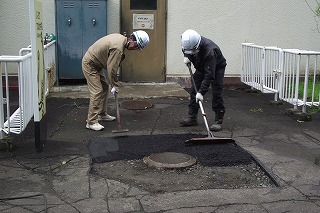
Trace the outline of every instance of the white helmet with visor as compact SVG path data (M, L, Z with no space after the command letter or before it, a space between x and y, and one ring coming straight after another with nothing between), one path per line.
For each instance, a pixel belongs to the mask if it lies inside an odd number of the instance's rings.
M186 30L181 36L181 45L182 49L185 54L189 54L191 55L195 54L199 52L199 47L201 39L200 33L199 35L195 30L188 29L190 30Z
M146 32L142 30L137 30L139 31L134 31L132 34L135 38L139 49L141 50L148 45L149 41L149 37L147 33Z

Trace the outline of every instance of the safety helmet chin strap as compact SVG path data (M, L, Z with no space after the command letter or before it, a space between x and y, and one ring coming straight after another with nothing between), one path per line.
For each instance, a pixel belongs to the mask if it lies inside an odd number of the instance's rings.
M130 41L127 41L126 45L125 43L125 48L129 49L128 48L130 43Z

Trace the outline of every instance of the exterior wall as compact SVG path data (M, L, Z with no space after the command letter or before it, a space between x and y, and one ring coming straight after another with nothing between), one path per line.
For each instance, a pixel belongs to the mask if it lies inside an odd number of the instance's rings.
M29 0L1 0L0 7L0 55L18 55L20 49L27 46L31 43L30 39ZM55 0L42 0L43 18L43 32L54 33L56 36L55 21ZM107 12L108 16L107 31L111 33L119 31L120 27L120 17L119 13L120 9L120 4L118 0L108 0L108 10ZM17 70L16 66L12 66L11 67L9 63L8 70L10 75L9 78L10 85L14 86L18 84L16 76L17 74Z
M178 1L168 0L167 37L167 78L188 77L188 71L183 63L183 57L180 46L180 36L185 29L193 29L197 31L202 35L211 39L217 43L221 48L227 60L228 64L226 71L226 77L236 77L240 75L241 67L241 43L246 42L251 42L259 45L272 46L277 46L281 48L293 48L320 51L320 34L316 29L316 24L313 13L309 8L305 1L297 0L262 0L258 1L246 0L230 0L226 1L216 0L180 0ZM1 0L0 15L0 55L17 55L20 48L30 45L29 19L29 1L13 0ZM108 33L119 32L120 28L120 0L108 0ZM55 0L43 0L43 6L44 32L55 33ZM313 8L315 8L316 0L307 0Z
M0 55L18 55L19 50L24 47L27 47L30 43L30 37L29 24L28 26L29 20L29 6L28 1L12 0L2 0L0 8Z
M108 27L108 31L107 29L108 34L113 33L121 33L120 30L120 1L118 0L108 0L108 15L107 17L108 23L107 22Z
M30 46L30 33L29 26L30 28L29 17L29 0L1 0L0 13L0 55L18 55L19 50L24 47ZM43 32L54 33L56 36L55 25L55 0L42 0L43 18ZM120 2L117 0L108 0L108 9L107 13L108 15L107 19L108 33L119 32L120 28Z
M188 28L196 30L200 34L211 39L217 43L220 47L227 60L226 76L239 76L241 69L241 43L250 42L260 45L267 46L277 46L281 48L302 49L320 51L320 33L316 31L316 25L313 13L309 8L305 1L297 0L262 0L258 1L246 0L230 0L226 1L216 0L196 0L190 1L186 0L172 1L168 0L168 9L167 70L169 76L182 76L188 74L188 71L183 64L183 58L180 46L180 35ZM307 0L315 8L316 0Z

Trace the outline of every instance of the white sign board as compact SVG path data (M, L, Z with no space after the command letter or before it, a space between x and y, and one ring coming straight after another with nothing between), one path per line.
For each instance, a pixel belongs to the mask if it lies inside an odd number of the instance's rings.
M137 30L138 29L154 29L154 14L133 14L133 29Z
M45 78L43 48L43 33L42 10L42 0L29 0L30 12L30 31L32 51L32 70L34 85L33 83L34 89L34 101L36 107L34 113L34 122L40 121L46 112L45 84Z

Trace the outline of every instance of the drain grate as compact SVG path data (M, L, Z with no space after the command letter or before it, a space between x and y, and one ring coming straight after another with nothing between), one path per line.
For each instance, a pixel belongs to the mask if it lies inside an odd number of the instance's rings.
M154 153L149 156L143 158L144 163L148 165L148 166L160 168L185 168L193 165L196 163L196 159L193 157L189 155L181 153L169 152L166 152L162 153Z
M153 107L153 104L149 102L140 100L131 100L127 101L123 101L120 105L121 108L132 110L143 110Z

